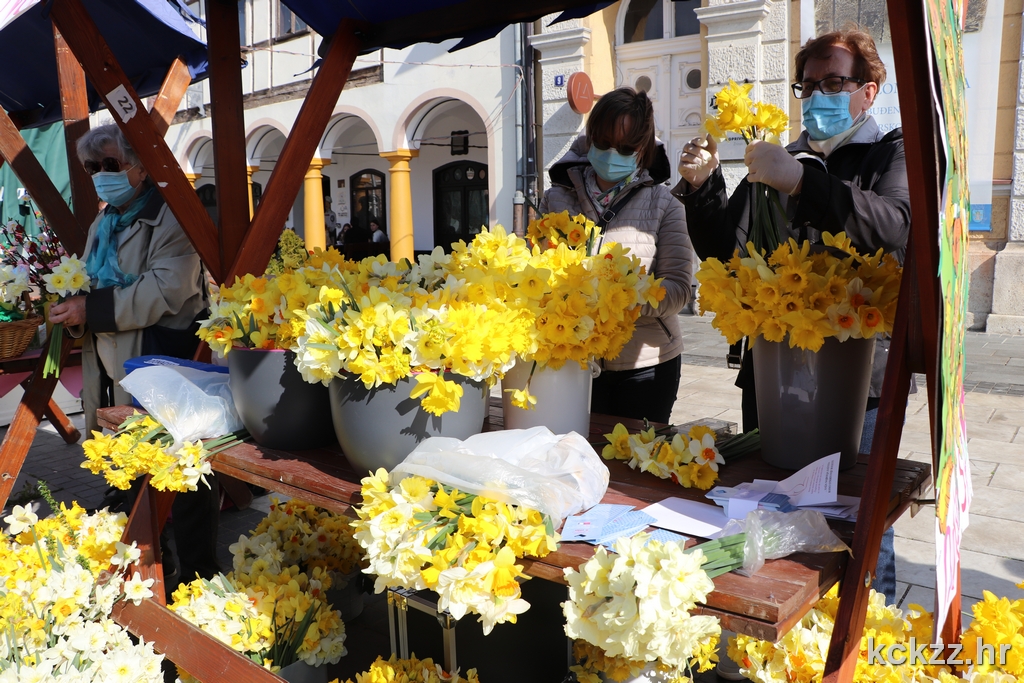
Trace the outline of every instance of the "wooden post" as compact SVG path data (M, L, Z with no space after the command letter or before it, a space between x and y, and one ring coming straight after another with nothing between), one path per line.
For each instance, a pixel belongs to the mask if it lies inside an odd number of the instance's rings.
M176 159L149 116L138 115L146 110L111 51L99 30L80 0L55 0L50 7L51 18L83 66L88 77L104 100L115 121L127 138L150 176L214 278L219 278L222 272L217 231L209 215L186 179Z
M89 116L89 109L84 71L70 50L59 31L54 26L53 30L66 146L74 214L84 238L98 210L98 198L91 178L79 161L77 155L77 141L90 129Z
M294 202L310 162L337 102L361 45L355 33L357 24L352 20L344 19L331 39L331 44L313 81L263 193L260 205L256 207L252 224L224 281L233 282L235 277L251 272L263 272L276 246L281 229Z
M150 117L157 132L161 135L165 135L191 82L191 77L187 66L181 57L177 57L172 63L151 108Z
M240 62L241 54L238 26L238 8L236 0L206 0L208 30L211 98L216 103L211 112L215 167L215 182L219 222L222 272L226 272L237 254L249 226L249 202L247 198L245 130Z
M16 410L14 417L0 444L0 508L4 507L19 474L40 422L50 402L53 390L59 380L54 376L43 378L45 356L41 356L33 373L32 380ZM65 334L59 365L63 367L74 340Z

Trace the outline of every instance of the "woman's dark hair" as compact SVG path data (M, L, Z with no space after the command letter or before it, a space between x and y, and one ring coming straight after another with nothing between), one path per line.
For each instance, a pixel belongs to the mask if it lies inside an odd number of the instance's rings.
M656 148L653 105L645 92L638 92L630 87L622 87L602 95L593 108L586 125L587 144L595 145L600 149L608 149L617 137L624 117L629 117L630 123L629 130L617 146L619 152L625 154L637 153L638 168L645 169L653 162Z
M808 41L800 50L795 57L796 82L803 81L805 67L808 59L826 59L831 47L838 45L846 47L855 56L854 73L848 75L869 82L873 82L880 86L884 83L886 76L886 68L878 54L874 40L869 34L853 26L848 26L840 30L827 33Z

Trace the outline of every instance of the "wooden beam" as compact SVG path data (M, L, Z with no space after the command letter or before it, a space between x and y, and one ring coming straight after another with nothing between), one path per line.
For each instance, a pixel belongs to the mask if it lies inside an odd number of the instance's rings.
M212 110L213 146L222 267L225 273L234 261L250 224L248 180L245 143L245 126L240 63L241 55L238 25L238 9L236 0L206 0L210 73L211 100L216 103Z
M87 90L84 71L55 25L53 30L68 165L71 188L73 210L84 238L98 211L98 198L91 178L77 157L77 142L90 129Z
M179 108L186 91L191 82L191 75L185 62L179 56L171 64L150 111L150 117L157 133L161 136L165 134Z
M140 554L137 570L144 580L153 579L154 583L151 588L154 594L153 600L161 605L165 605L165 596L160 537L163 524L175 496L174 492L158 492L149 485L151 476L147 474L136 498L127 524L122 535L122 542L130 545L133 541L137 543Z
M67 251L81 256L84 254L85 234L71 210L27 144L14 123L4 111L0 108L0 152L32 197Z
M52 19L83 66L88 77L104 100L114 119L136 152L147 172L212 275L219 279L222 273L216 228L174 156L149 116L143 115L145 108L108 46L99 29L80 0L54 0L50 10Z
M295 200L315 150L337 103L354 61L361 47L356 36L357 23L346 18L340 24L331 40L331 44L305 98L255 212L252 223L225 281L233 283L234 277L251 272L263 272L275 248L281 229Z
M45 353L38 358L30 384L26 388L20 403L0 445L0 509L5 506L23 465L45 411L49 404L54 389L59 379L55 376L43 377ZM64 366L74 340L66 334L63 340L60 368Z
M243 681L255 683L281 683L281 679L164 607L150 598L137 605L124 601L116 603L112 612L113 619L135 635L155 644L157 650L196 679L205 683L220 681Z

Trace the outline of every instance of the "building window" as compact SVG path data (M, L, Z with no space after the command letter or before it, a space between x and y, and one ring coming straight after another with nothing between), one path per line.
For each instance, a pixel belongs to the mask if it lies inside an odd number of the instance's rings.
M364 169L350 177L351 222L352 230L356 230L369 241L371 234L369 222L373 219L387 235L384 173L371 169Z
M434 192L434 246L440 246L447 252L451 252L451 244L460 240L468 242L489 223L488 170L486 165L468 161L456 161L435 169L433 174Z
M663 0L633 0L630 4L626 14L624 28L624 42L628 43L659 39L664 38L664 13Z
M248 17L247 0L238 0L237 4L238 8L239 36L240 45L244 46L250 44L247 40Z
M284 4L278 0L278 21L276 37L287 37L307 30L307 24Z
M676 1L671 3L674 13L674 36L678 37L692 35L699 35L700 31L700 23L695 13L695 9L700 7L700 0L689 0L685 1Z
M625 43L630 43L674 37L697 35L700 31L700 23L694 11L700 6L699 0L632 0L627 10L624 22L623 39ZM672 27L672 32L666 35L665 26Z

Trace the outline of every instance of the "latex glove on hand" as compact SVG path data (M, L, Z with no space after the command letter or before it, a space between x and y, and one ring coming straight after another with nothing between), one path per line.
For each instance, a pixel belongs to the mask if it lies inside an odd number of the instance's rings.
M692 139L684 145L678 168L680 175L695 189L700 188L714 170L719 166L717 143L712 136L707 134L706 138L697 137Z
M783 193L794 196L800 193L804 168L802 164L779 145L767 142L755 140L748 144L745 151L744 162L748 169L747 180L752 183L759 182L774 188Z

